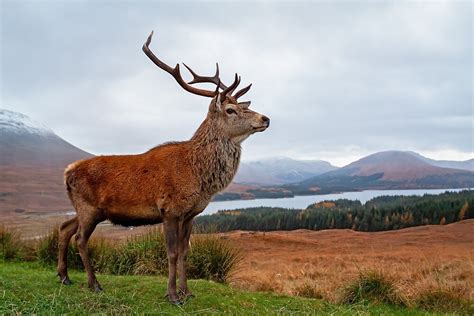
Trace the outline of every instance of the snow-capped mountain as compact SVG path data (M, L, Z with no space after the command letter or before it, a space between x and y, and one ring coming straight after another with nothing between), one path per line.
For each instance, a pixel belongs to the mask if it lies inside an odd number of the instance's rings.
M34 120L23 114L7 110L0 109L0 165L31 165L35 166L44 165L55 166L63 168L71 162L80 159L91 156L90 154L70 144L58 136L49 128L43 124Z
M33 120L29 117L23 114L3 109L0 109L0 133L27 134L33 134L43 136L50 136L54 134L52 130L45 125L39 122Z
M0 109L0 212L15 212L24 210L43 211L48 212L52 211L69 210L71 206L66 194L63 183L63 171L68 164L74 161L92 156L92 155L70 144L55 134L51 129L21 113Z

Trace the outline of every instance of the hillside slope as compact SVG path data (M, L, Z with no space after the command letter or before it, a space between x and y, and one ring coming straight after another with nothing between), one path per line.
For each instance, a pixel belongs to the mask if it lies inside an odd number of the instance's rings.
M48 211L66 210L71 208L70 203L65 193L63 182L63 170L70 163L76 160L92 157L92 155L70 144L59 137L50 129L42 124L35 121L23 114L6 110L0 110L0 211L7 212L21 212L25 210Z
M418 158L432 165L445 168L451 168L465 170L474 171L474 158L463 161L441 160L430 159L415 152L407 152Z

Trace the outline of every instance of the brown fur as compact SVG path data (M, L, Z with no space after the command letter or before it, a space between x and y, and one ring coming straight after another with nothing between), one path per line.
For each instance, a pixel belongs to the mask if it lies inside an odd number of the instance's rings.
M65 171L65 182L70 199L77 212L77 217L64 223L60 229L60 241L58 267L58 274L65 285L70 283L67 273L66 254L67 246L72 235L76 233L79 249L88 277L89 286L96 290L101 290L88 259L87 242L95 227L98 223L107 219L116 224L131 226L164 223L164 228L170 269L168 291L169 299L175 303L178 299L176 289L176 266L178 266L180 278L180 290L185 295L191 295L187 287L185 264L193 218L205 209L214 194L228 186L236 173L240 159L242 141L255 132L262 131L268 127L269 119L248 109L248 105L240 104L235 100L228 98L221 104L217 95L212 101L206 118L190 140L164 144L138 155L102 156L76 162L67 167ZM229 109L235 111L229 115Z

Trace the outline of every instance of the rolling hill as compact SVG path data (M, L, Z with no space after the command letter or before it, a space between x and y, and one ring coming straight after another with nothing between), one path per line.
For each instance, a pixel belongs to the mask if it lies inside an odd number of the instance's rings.
M290 190L295 194L321 194L335 192L364 190L365 189L397 189L440 188L465 188L474 186L474 172L466 170L439 167L431 164L411 153L399 151L386 151L373 154L356 161L342 168L322 174L300 182L283 186L283 188Z
M270 185L291 183L300 181L337 169L337 168L326 161L318 160L298 160L282 157L274 158L257 161L247 162L242 162L239 167L239 169L234 181L238 183L264 185Z

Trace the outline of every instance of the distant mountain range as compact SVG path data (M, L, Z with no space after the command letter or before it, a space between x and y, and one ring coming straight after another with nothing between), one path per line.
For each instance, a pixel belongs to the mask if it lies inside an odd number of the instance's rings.
M474 187L474 172L468 170L441 167L437 166L440 162L426 158L416 153L399 151L386 151L373 154L356 161L342 168L335 170L295 183L282 186L282 188L292 191L295 195L304 194L321 194L346 191L353 191L369 189L404 189L437 188L461 188ZM442 164L470 167L469 162L453 162L443 161Z
M311 177L316 176L338 168L326 161L318 160L296 160L284 157L280 157L278 158L274 158L250 162L242 162L239 167L238 173L234 179L234 182L246 184L269 185L292 183L302 181Z
M367 156L342 168L338 168L325 161L317 160L297 160L286 158L275 158L251 162L242 162L234 181L226 191L217 195L216 200L288 197L303 194L321 194L333 192L362 190L367 189L398 189L474 187L474 158L467 161L440 161L429 159L414 152L386 151ZM72 208L66 195L63 183L63 170L70 162L94 156L64 141L50 129L22 114L0 109L0 211L22 212L27 209L43 212L70 210Z

